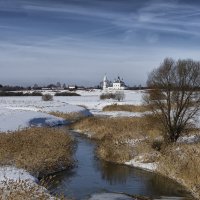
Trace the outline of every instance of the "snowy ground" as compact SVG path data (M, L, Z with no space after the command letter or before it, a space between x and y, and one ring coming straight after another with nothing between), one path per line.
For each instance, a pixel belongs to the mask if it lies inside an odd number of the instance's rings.
M124 163L127 165L128 165L139 168L144 169L148 171L155 171L157 168L157 163L153 162L155 163L147 163L143 162L143 161L140 157L140 160L139 160L136 158L133 159L127 162Z
M0 132L16 131L17 130L24 128L35 126L39 127L44 126L51 126L62 125L67 123L69 123L61 118L57 117L44 113L40 112L32 111L17 109L0 108Z
M6 166L5 167L1 167L0 172L0 185L4 182L6 182L8 180L17 181L21 180L22 181L27 181L35 183L39 181L34 177L29 174L29 173L22 169L18 169L14 167Z
M115 103L124 104L134 104L136 105L141 104L143 92L139 91L125 91L125 100L121 102L117 102L116 100L100 100L99 96L102 92L101 90L83 91L80 90L76 92L82 96L62 97L54 97L54 101L42 101L41 97L0 97L0 132L13 131L23 128L34 126L50 126L61 125L66 123L63 119L47 114L51 112L74 113L79 113L83 115L90 115L91 113L94 115L103 115L115 117L121 117L128 116L126 117L137 116L141 116L141 113L123 112L102 112L102 108L107 105ZM90 112L86 109L83 107L87 107L90 111ZM45 93L50 92L46 91Z
M122 104L126 104L139 105L142 103L142 96L144 95L144 91L125 91L125 98L123 101L119 102L115 100L100 100L100 94L103 92L100 90L96 90L86 91L81 90L75 92L82 96L73 96L57 97L55 96L53 101L48 101L46 102L41 100L41 97L0 97L0 132L11 131L31 126L53 126L66 123L63 119L47 114L47 113L52 112L75 113L80 113L84 115L90 115L90 111L94 115L100 115L116 117L131 117L135 116L139 117L145 113L123 112L124 111L111 112L102 112L102 108L107 105L110 105L114 103ZM143 165L137 161L133 160L126 163L126 164L133 165L137 167L141 167L146 169L153 170L155 166L150 163ZM199 142L199 137L195 136L180 138L180 142L190 143L198 140ZM46 91L43 93L53 93L50 91Z
M13 131L23 128L34 126L51 126L62 125L68 123L64 119L47 114L48 113L52 112L75 113L79 113L83 115L90 115L90 112L86 109L80 106L72 105L62 101L62 99L55 98L53 101L42 101L40 97L0 97L0 132L4 132Z
M78 97L61 97L65 102L76 105L83 105L85 106L92 111L97 111L103 110L101 109L107 105L110 105L114 103L123 104L127 104L140 105L142 102L142 96L145 94L141 91L132 91L128 90L124 91L125 95L125 99L123 101L119 102L115 100L109 99L111 100L100 100L100 94L103 92L100 90L96 90L92 91L77 91L81 96L77 98Z
M30 192L30 193L33 198L34 195L34 199L38 199L36 198L42 199L38 197L44 196L48 198L50 200L54 200L58 199L54 197L49 194L46 188L43 187L38 185L39 180L28 173L28 172L23 169L19 169L15 167L11 166L3 166L5 167L0 167L0 186L2 194L1 198L4 199L9 199L10 194L12 193L12 195L16 193L20 192L20 194L25 194L25 196L22 196L20 197L24 199L27 193L25 192Z

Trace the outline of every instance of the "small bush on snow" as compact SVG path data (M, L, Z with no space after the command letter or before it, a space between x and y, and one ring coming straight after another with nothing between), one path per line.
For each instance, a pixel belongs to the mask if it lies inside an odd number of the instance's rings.
M115 98L115 94L113 93L104 93L100 95L100 99L102 100L109 99L114 99Z
M125 96L124 92L122 91L118 91L114 93L104 93L100 95L100 99L102 100L109 99L113 99L119 101L120 101L124 100Z
M45 94L42 96L42 100L45 101L52 101L53 99L53 95L49 94Z

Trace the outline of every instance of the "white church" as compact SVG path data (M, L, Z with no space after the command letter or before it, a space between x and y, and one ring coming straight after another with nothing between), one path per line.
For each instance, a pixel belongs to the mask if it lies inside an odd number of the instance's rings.
M127 89L127 87L123 80L124 79L121 79L118 75L118 77L114 82L110 82L107 78L106 74L103 79L103 91L108 91L106 92L113 91L123 90Z

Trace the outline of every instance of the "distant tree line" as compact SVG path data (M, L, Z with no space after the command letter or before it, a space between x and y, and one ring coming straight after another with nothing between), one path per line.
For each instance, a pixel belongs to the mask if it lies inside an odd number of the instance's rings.
M0 91L0 96L42 96L42 93L41 92L37 92L35 91L30 93L26 92L25 93L23 92L11 91L13 92L9 91Z
M0 90L3 91L14 91L27 90L31 90L31 87L27 87L17 86L12 86L6 85L4 86L0 84Z

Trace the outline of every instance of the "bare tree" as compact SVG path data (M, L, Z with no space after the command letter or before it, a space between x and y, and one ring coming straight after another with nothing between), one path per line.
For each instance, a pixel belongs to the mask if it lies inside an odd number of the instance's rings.
M155 69L148 77L147 86L151 88L148 92L144 99L151 109L154 115L161 124L163 129L164 137L170 142L176 142L179 137L190 127L191 123L200 110L200 62L196 62L192 60L180 60L176 61L170 58L166 58L159 68Z

